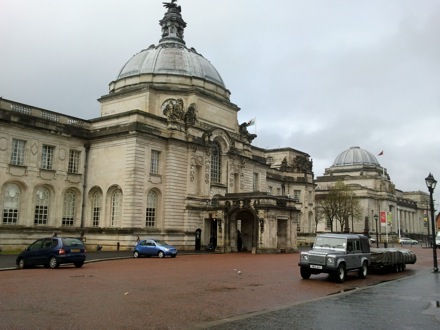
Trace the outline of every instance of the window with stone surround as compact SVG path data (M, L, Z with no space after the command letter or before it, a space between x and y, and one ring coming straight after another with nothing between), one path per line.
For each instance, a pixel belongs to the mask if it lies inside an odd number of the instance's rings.
M42 148L41 168L42 169L48 170L52 170L53 169L53 165L55 146L43 145Z
M24 165L24 153L26 141L14 139L13 138L12 142L11 165L21 166Z
M147 196L146 218L145 226L148 227L154 227L156 223L158 197L156 192L154 191L150 191Z
M18 186L14 184L8 184L5 189L4 199L3 204L3 218L2 222L6 225L13 225L17 224L18 220L18 216L20 207L20 190Z
M79 173L80 158L81 152L77 150L71 150L70 149L69 154L68 173L76 174Z
M48 221L49 209L49 200L50 196L49 191L45 188L39 188L36 193L34 203L35 203L34 222L35 225L46 225Z
M111 206L111 225L112 227L116 227L120 226L122 218L122 192L119 190L115 190L112 195Z
M221 181L221 171L220 173L221 167L221 161L220 152L221 150L219 144L216 142L214 142L211 149L211 182L214 183L220 183Z
M151 154L150 173L155 174L159 174L160 166L160 152L156 150L152 150L151 153Z
M259 174L254 172L253 175L253 191L259 191Z
M100 221L101 212L102 200L102 196L101 192L96 192L93 194L92 205L92 226L95 227L99 227Z
M64 195L63 205L62 226L73 226L74 224L75 217L76 203L76 195L73 190L68 190Z

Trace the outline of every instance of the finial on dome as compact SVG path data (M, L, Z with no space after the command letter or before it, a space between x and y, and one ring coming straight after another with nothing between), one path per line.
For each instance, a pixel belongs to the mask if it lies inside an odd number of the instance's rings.
M175 9L179 11L179 12L181 11L181 7L176 4L177 0L171 0L171 3L169 3L163 2L163 6L167 8L169 9L167 10Z
M162 28L162 38L159 43L166 42L176 42L185 44L183 39L184 31L186 24L182 18L181 13L181 7L176 4L176 0L172 0L168 3L163 1L163 6L168 9L164 16L164 18L159 22Z

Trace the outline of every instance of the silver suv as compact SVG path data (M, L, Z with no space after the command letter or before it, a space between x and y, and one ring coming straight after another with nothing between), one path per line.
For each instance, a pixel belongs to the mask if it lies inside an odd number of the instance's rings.
M301 252L299 265L301 275L303 279L309 279L312 274L327 273L331 275L340 283L344 282L348 271L357 271L360 278L366 278L371 257L369 242L368 237L364 235L352 234L321 234L316 237L312 250L305 252Z

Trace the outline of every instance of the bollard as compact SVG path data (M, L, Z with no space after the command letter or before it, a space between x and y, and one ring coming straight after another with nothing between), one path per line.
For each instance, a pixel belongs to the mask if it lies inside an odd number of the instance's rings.
M119 251L120 247L120 242L117 242L117 251Z

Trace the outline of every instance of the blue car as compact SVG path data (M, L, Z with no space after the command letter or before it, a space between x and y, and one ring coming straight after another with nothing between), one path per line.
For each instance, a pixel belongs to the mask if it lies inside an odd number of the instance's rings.
M174 246L168 245L165 241L149 239L150 240L140 240L136 245L134 249L133 255L136 259L141 256L146 256L148 257L153 256L157 256L160 258L167 256L169 256L173 258L177 256L177 250Z
M78 238L60 237L51 237L39 239L30 245L16 257L16 264L19 269L23 269L29 267L29 266L42 265L47 268L58 268L60 264L73 263L76 268L82 267L86 259L86 250L82 241Z

